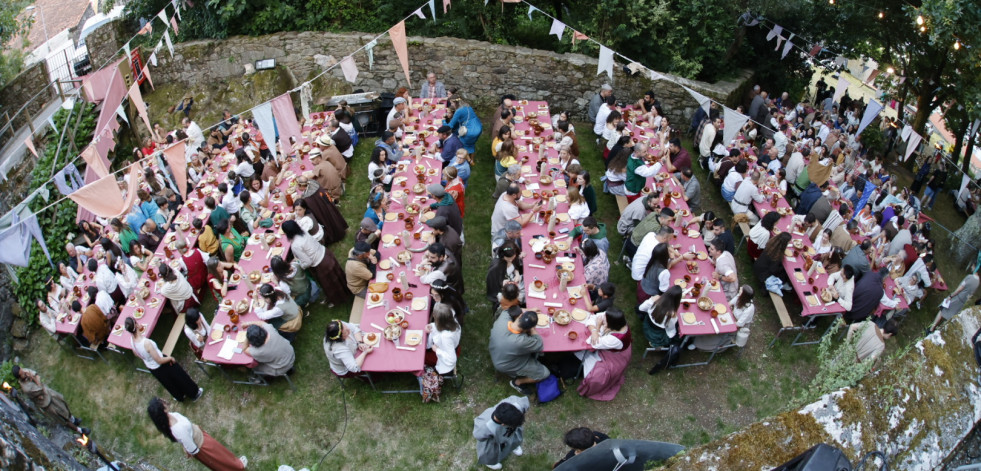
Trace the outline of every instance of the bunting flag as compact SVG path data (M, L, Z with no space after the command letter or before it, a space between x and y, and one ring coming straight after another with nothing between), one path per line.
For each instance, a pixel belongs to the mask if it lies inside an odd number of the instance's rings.
M170 19L170 23L175 33L175 35L180 33L179 32L177 22L175 17L171 17Z
M532 13L537 10L539 10L534 6L529 4L529 9L527 13L529 20L530 22L532 19Z
M124 105L120 104L117 108L116 111L116 115L120 117L122 120L126 122L127 126L129 126L130 125L128 117L125 112L125 110Z
M254 120L265 141L268 148L273 155L274 159L277 158L277 147L274 141L276 133L276 129L273 114L272 105L268 102L255 107L252 112Z
M129 42L127 42L123 45L123 49L125 53L125 57L129 60L131 52L131 47Z
M597 75L606 72L610 79L613 80L614 54L612 50L604 46L600 46L600 50L599 54L598 63Z
M343 72L344 76L347 81L352 83L356 83L357 77L359 72L357 68L356 64L352 56L347 56L340 61L340 66Z
M873 82L877 76L878 77L880 75L881 71L877 69L873 69L875 70L872 70L868 77L864 82L864 83L868 84Z
M651 70L650 77L652 81L656 81L659 80L667 78L662 74L655 71Z
M137 35L146 35L152 33L153 28L152 27L152 21L148 21L138 32Z
M160 39L154 48L153 50L155 54L156 53L160 52L163 47L163 39Z
M310 82L306 82L300 86L299 91L300 100L301 108L301 114L304 118L308 118L311 113L310 108L310 104L313 100L312 95L312 86Z
M791 36L786 40L781 57L781 60L783 60L793 47L794 45L791 40L793 39L795 35L791 33Z
M727 145L733 141L738 133L749 119L749 117L727 107L723 107L724 115L724 125L723 144Z
M114 218L128 213L136 199L136 194L139 187L141 168L139 163L135 163L130 166L127 195L125 200L113 175L108 174L76 190L68 196L80 206L94 214L106 218Z
M811 49L809 53L810 57L814 57L818 55L822 49L823 48L819 45L814 45Z
M89 145L82 151L80 155L87 164L89 169L91 169L96 176L100 178L108 175L109 173L108 169L101 157L99 155L95 145Z
M834 104L839 102L840 98L845 94L849 86L850 82L842 74L839 78L837 86L831 103L828 108L827 106L825 111L830 111Z
M169 31L165 31L163 37L171 57L173 57L174 53L174 49L169 33Z
M304 141L298 121L297 121L292 100L288 92L275 98L270 102L272 107L277 129L279 133L282 149L290 149L293 143L300 143Z
M711 101L708 97L701 94L687 87L682 86L698 103L701 108L705 111L706 115L710 115L710 111Z
M776 39L777 39L776 43L777 43L775 48L774 51L779 51L783 43L787 38L783 37L782 35L778 35Z
M157 16L164 24L164 25L166 29L168 22L169 24L168 19L165 12L165 9L162 9L157 15Z
M171 3L179 20L181 19L180 12L180 7L179 0L171 0Z
M149 64L145 64L142 70L142 71L145 76L149 82L152 90L155 90L152 79L149 72Z
M841 55L839 55L835 58L834 65L837 67L841 67L846 66L848 62L847 58Z
M918 148L923 137L911 129L910 135L907 141L907 145L906 150L904 157L904 162L908 159L913 152Z
M902 130L900 135L903 141L908 141L911 134L913 130L911 125L907 124L906 124Z
M414 11L413 14L417 16L421 19L426 19L426 18L423 12L421 6L420 8Z
M575 45L576 41L579 40L588 40L589 38L588 36L580 32L576 31L574 31L572 39L573 45Z
M28 135L30 136L26 137L24 143L28 150L37 158L38 156L33 140L33 135Z
M557 19L553 19L553 21L549 33L551 35L555 35L561 41L565 28L565 24L561 22L561 21Z
M142 119L148 130L152 130L153 129L150 123L145 105L139 87L139 83L135 83L129 88L128 94L131 102L136 108L139 115Z
M408 57L406 33L404 20L399 22L389 30L390 37L404 72L407 83L410 87L412 83L410 78Z
M182 199L187 197L187 180L186 139L181 141L163 150L163 154L170 168Z
M443 6L444 14L446 14L447 13L451 3L451 0L443 0Z
M428 5L431 12L432 20L433 18L434 22L436 21L435 6L435 0L429 0Z
M779 37L783 30L783 27L778 25L774 25L774 26L770 31L766 37L766 40L769 41L773 39L775 37Z
M367 52L368 58L369 70L373 69L373 64L374 60L373 51L374 47L377 46L377 39L374 39L365 45L365 51Z
M147 61L155 67L159 66L158 65L157 55L156 52L152 52Z
M855 135L860 135L865 128L879 115L883 108L882 104L873 99L867 105L858 129Z

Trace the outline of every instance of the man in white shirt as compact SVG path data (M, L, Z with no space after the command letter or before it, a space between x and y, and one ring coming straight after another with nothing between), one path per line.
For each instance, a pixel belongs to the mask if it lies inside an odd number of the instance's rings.
M239 198L234 193L227 183L223 183L219 185L218 190L222 193L221 206L231 215L237 215L243 204Z
M851 265L846 265L839 271L829 276L828 283L832 288L831 293L833 299L847 311L851 311L855 284L854 275L854 269Z
M740 160L729 172L724 178L721 190L722 196L726 201L731 203L738 187L745 177L748 170L748 164L746 160Z
M205 140L202 130L198 124L186 117L182 119L182 124L188 137L188 141L187 144L189 148L196 149L202 146Z
M662 243L666 243L671 240L675 231L669 226L664 224L659 231L649 233L644 237L637 250L631 262L631 277L636 281L641 281L644 277L651 258L651 253L656 246Z
M826 118L822 120L822 124L818 133L817 137L823 144L831 132L832 128L830 124L830 119Z
M706 162L710 159L712 150L712 145L714 142L718 128L721 124L721 118L717 118L711 121L706 121L698 143L699 154L704 167Z
M763 202L765 198L760 192L758 186L761 175L758 171L754 171L751 176L749 181L744 181L736 190L730 205L734 214L746 214L750 221L750 224L756 224L760 219L752 212L750 206L754 201L758 203Z
M715 271L711 274L712 278L720 281L722 288L727 300L733 300L738 294L738 283L737 268L732 254L725 250L725 242L717 238L709 244L708 250L709 256L715 266Z
M595 118L593 131L597 136L602 137L606 128L606 122L615 105L614 99L612 95L606 97L604 102L600 107Z
M407 101L401 97L397 97L393 102L393 107L388 114L384 125L386 129L391 129L392 120L402 120L405 116L405 110L407 107ZM395 132L396 139L401 139L403 132L403 125L399 124Z
M779 132L774 133L773 138L774 146L777 150L777 158L782 158L786 151L787 146L789 141L786 133L788 128L787 123L782 123L784 124L780 125Z
M90 272L95 272L95 285L98 290L112 297L109 300L110 305L115 304L122 304L126 299L121 290L116 279L115 274L105 263L99 263L94 259L89 259L87 263L87 267ZM110 312L104 309L103 312Z

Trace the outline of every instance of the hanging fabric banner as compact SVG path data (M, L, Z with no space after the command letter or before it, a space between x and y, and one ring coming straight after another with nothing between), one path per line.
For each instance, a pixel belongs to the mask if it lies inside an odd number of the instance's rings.
M727 107L723 107L724 115L724 125L723 144L728 145L733 141L738 133L749 119L749 117Z
M274 158L277 158L277 147L275 144L276 128L273 115L272 105L268 102L256 106L252 112L254 120L268 147Z
M421 19L426 19L426 18L423 12L421 6L420 8L414 11L413 14L417 16Z
M911 132L907 144L905 155L903 160L906 161L910 156L919 146L922 140L922 136L915 132L911 130Z
M186 140L183 140L163 150L163 154L169 166L172 173L179 192L182 198L186 198L187 194L187 175Z
M794 35L795 34L791 34L790 38L787 39L782 52L781 59L782 60L783 60L793 47L794 45L791 40L793 39Z
M710 115L711 100L706 96L699 93L687 87L683 87L698 103L701 108L705 111L706 115Z
M407 83L410 87L412 83L410 78L407 45L407 41L404 21L400 21L399 23L392 27L389 31L390 38L397 54L400 63L403 69Z
M529 5L529 9L527 13L527 15L529 19L529 21L532 21L532 13L538 9L535 6L531 5Z
M0 233L0 243L4 248L0 253L0 263L23 267L28 266L33 240L37 241L44 252L49 262L53 267L53 264L37 219L29 208L25 208L20 214L16 213L12 215L12 225Z
M875 79L877 77L880 75L881 71L877 69L873 69L866 80L864 80L864 83L868 84L872 83Z
M100 217L113 218L127 213L133 205L139 185L140 167L139 163L133 163L130 168L127 194L125 200L114 176L110 174L84 186L68 196L82 207Z
M429 0L428 5L431 12L431 15L435 23L436 20L435 7L435 0Z
M597 75L606 72L610 79L613 80L614 54L612 50L604 46L600 46L600 49L597 67Z
M866 108L858 129L855 135L859 135L879 114L884 106L875 100L870 100Z
M93 171L96 176L100 178L109 174L108 168L100 157L96 149L95 145L89 145L82 151L80 155L87 164L89 169Z
M373 40L366 44L365 47L368 57L369 70L373 69L373 64L374 60L373 51L374 47L377 46L377 39L373 39Z
M555 35L561 41L565 28L565 24L557 19L553 19L553 21L549 33L551 35Z
M849 86L849 82L842 74L839 78L837 86L832 101L830 105L826 107L825 111L831 111L831 107L833 107L835 103L838 103L841 98L846 92Z
M156 52L152 52L147 61L155 67L159 66L158 65L157 56Z
M126 122L127 126L129 126L130 125L128 117L125 112L125 108L121 103L120 105L116 110L116 115Z
M301 116L305 118L309 117L311 112L310 108L310 104L313 100L312 95L312 86L308 81L300 86L299 93L301 108Z
M769 41L773 39L775 37L779 37L783 30L783 26L775 25L766 36L766 40Z
M143 73L149 82L152 90L155 90L155 88L151 77L149 71L149 64L145 65L142 71Z
M357 68L356 64L352 56L347 56L340 61L340 66L343 72L344 76L347 81L352 83L356 83L357 77L359 72Z
M447 13L451 3L451 0L443 0L443 6L444 14L446 14Z
M38 156L33 140L33 135L28 135L30 136L26 137L24 143L28 150L37 158Z
M911 125L907 124L906 124L902 130L901 133L901 137L903 141L908 141L913 130Z
M179 34L179 32L177 22L175 17L171 17L170 22L171 25L175 33L175 35Z
M148 130L152 130L153 129L150 123L144 101L143 101L141 92L140 92L138 83L134 83L130 88L128 94L132 104L135 106L139 115L142 119Z
M173 57L174 53L174 48L169 33L169 31L165 31L164 34L164 40L165 42L171 57Z
M72 163L68 163L65 167L54 175L53 180L57 188L62 194L67 196L82 187L84 183L76 166Z
M300 143L304 141L299 124L296 117L292 100L288 92L273 99L271 102L276 124L281 141L282 149L290 149L293 143Z

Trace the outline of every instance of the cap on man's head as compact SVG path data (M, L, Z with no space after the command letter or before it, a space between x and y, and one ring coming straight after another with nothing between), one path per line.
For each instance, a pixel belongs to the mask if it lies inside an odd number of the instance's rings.
M361 221L360 225L360 229L369 232L373 232L377 230L377 224L371 219L366 217Z
M393 104L396 105L407 103L406 99L402 97L398 97L394 99Z
M431 218L424 223L434 229L441 230L445 230L447 227L447 221L445 217L441 216L436 216Z
M353 255L359 255L371 252L371 247L369 243L365 241L357 241L354 246L353 251Z
M446 125L441 125L437 130L438 133L443 134L451 133L452 132L452 128L450 126Z
M608 83L604 83L601 88L603 90L607 91L611 91L614 89Z
M427 186L427 191L435 197L442 198L446 194L443 186L435 183Z

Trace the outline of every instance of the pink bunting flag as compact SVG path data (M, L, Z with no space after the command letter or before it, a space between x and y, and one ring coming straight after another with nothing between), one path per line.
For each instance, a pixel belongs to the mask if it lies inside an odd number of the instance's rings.
M108 168L103 160L98 153L95 145L89 145L82 151L80 155L97 177L103 177L109 174Z
M38 156L35 146L33 142L33 136L29 135L25 140L24 143L28 150L37 158Z
M821 51L822 47L819 45L814 45L808 54L812 57L814 57Z
M142 70L143 73L149 82L152 90L155 90L152 79L149 72L149 63L147 63Z
M288 152L292 143L299 143L304 141L296 115L291 97L288 92L273 99L271 102L276 125L280 134L281 145L284 152ZM293 142L289 139L294 138Z
M170 19L170 23L175 33L175 35L180 33L179 32L177 22L175 17L171 17Z
M359 73L355 62L352 56L347 56L340 61L340 66L342 70L346 80L352 83L356 83L357 77Z
M881 71L877 69L874 69L869 75L867 79L865 81L866 84L870 84L874 81L876 77L880 75Z
M139 115L142 119L148 130L152 130L153 129L150 123L144 101L143 101L141 92L140 92L138 83L134 83L129 89L128 94L131 101L136 108Z
M584 34L577 31L574 31L572 39L573 45L575 45L576 41L579 40L588 40L589 38L588 36Z
M139 163L135 163L130 166L127 194L125 200L114 175L108 174L97 180L83 186L68 196L80 206L98 216L106 218L113 218L128 213L136 198L136 194L139 187L139 182L141 167Z
M443 0L443 4L444 14L446 14L447 13L451 3L451 0Z
M175 183L178 188L182 198L186 198L187 181L186 158L186 140L183 140L163 150L163 153L173 173L175 179Z
M412 83L410 78L407 45L407 41L404 21L401 21L390 29L389 32L390 37L397 54L400 63L403 69L407 83L411 86Z

